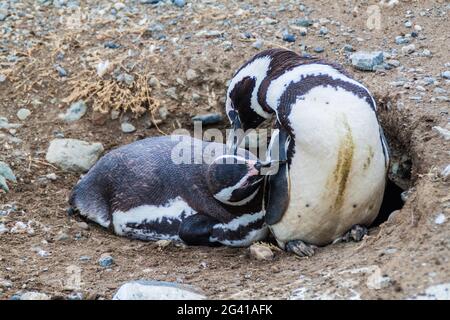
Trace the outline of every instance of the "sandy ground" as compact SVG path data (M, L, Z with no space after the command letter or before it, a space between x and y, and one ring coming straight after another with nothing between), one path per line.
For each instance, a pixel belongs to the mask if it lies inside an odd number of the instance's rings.
M10 164L18 179L8 194L0 193L0 210L16 207L0 220L10 231L19 220L30 225L29 231L0 233L0 300L28 291L44 292L54 298L64 298L79 292L85 299L110 299L120 285L128 280L149 279L180 282L198 287L210 298L261 298L404 299L423 294L429 286L450 283L450 205L449 182L444 181L441 172L450 162L450 142L431 129L435 126L445 127L449 121L449 102L436 96L448 96L449 83L439 75L450 68L448 48L450 27L447 1L403 1L391 8L380 5L380 29L368 30L368 6L379 2L358 0L359 6L354 11L356 1L308 1L284 3L284 11L280 1L255 1L252 6L233 1L199 2L178 8L170 4L156 6L125 2L131 12L119 12L116 20L90 19L77 28L69 28L58 17L74 17L72 9L40 6L35 1L26 1L9 9L10 15L0 26L11 31L2 35L0 72L7 75L6 81L0 83L0 115L23 125L14 132L0 129L0 159ZM300 258L276 249L273 261L256 261L249 256L248 249L167 246L161 249L154 244L117 237L95 225L83 229L79 217L68 217L66 213L68 195L80 174L62 171L45 162L45 152L56 133L63 133L64 137L101 142L107 150L143 137L160 135L181 127L192 130L191 116L209 112L223 112L226 84L237 67L259 50L252 47L255 39L263 39L263 49L280 46L317 55L340 63L377 95L381 119L394 155L393 163L401 168L389 174L402 188L411 190L403 208L377 227L373 227L362 242L331 245L321 248L312 258ZM125 112L117 121L90 109L82 119L69 125L57 118L70 104L64 100L79 86L81 80L95 78L95 66L100 60L121 58L125 69L134 74L157 78L161 84L152 87L151 96L170 113L157 127L146 128L147 117L134 118ZM360 72L352 68L342 48L349 43L356 50L397 50L398 54L392 57L400 62L400 67L376 72ZM416 30L403 26L408 19L422 28L414 39L415 53L403 54L394 37ZM304 37L291 21L306 15L315 21ZM145 30L154 21L164 24L165 40L147 36ZM111 268L102 268L97 262L102 253L109 253L116 261ZM108 9L106 1L93 3L82 1L83 10ZM120 122L130 120L138 130L131 134L121 133ZM285 28L297 36L296 43L287 43L281 38ZM26 106L32 113L24 122L17 119L16 112ZM69 73L69 77L59 77L53 66L60 62ZM70 286L73 272L82 274L80 287ZM108 40L120 43L119 49L105 49L102 44ZM200 76L194 80L186 80L186 69L194 69ZM424 78L430 76L436 79L434 85L423 84ZM222 35L201 34L202 30L219 30ZM57 175L55 182L43 179L49 172ZM318 35L321 24L329 30L328 35ZM167 96L167 88L176 88L176 97ZM391 83L403 79L405 83L397 87ZM67 240L59 240L61 232L69 235ZM326 50L315 54L313 49L320 46ZM58 62L57 54L64 51L64 59ZM18 57L17 61L7 60L11 53ZM424 49L431 51L431 56L421 56ZM436 94L438 86L448 93ZM223 129L228 125L225 121L217 127ZM130 50L141 55L130 57ZM436 222L441 213L444 223ZM110 108L121 108L117 103Z

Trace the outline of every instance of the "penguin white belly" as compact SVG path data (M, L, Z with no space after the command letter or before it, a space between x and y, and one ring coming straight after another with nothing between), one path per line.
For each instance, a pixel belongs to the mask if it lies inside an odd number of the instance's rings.
M290 240L302 240L310 244L321 245L328 244L346 232L355 224L368 225L377 217L382 200L385 186L386 168L379 126L375 113L366 101L352 93L341 88L318 86L298 99L292 107L289 119L295 138L295 149L290 168L290 202L287 210L279 222L271 226L272 231L279 242L284 243Z

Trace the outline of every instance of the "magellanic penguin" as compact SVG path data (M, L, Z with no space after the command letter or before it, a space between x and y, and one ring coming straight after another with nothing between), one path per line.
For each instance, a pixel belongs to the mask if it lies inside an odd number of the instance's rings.
M271 49L257 54L238 70L231 81L227 92L226 111L234 130L229 145L234 152L247 129L256 127L274 115L276 116L275 132L272 136L270 151L287 161L276 174L269 178L266 206L266 221L280 246L301 255L312 255L314 246L322 246L339 239L347 232L357 241L368 231L361 226L368 226L376 218L382 201L389 158L387 144L377 118L375 100L365 86L351 78L340 66L314 58L304 58L289 50Z
M236 156L225 155L226 149L224 144L206 142L186 136L178 136L147 138L118 148L103 156L78 183L74 188L70 200L70 205L82 215L119 235L145 240L159 240L163 239L180 240L191 245L210 245L247 246L266 237L268 230L264 223L264 217L262 206L264 176L259 174L262 168L269 164L261 164L254 155L242 149L238 150Z

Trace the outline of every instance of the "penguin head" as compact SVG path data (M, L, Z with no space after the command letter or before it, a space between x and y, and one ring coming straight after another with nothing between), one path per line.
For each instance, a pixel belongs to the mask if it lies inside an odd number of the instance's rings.
M259 189L264 178L261 172L264 166L260 161L247 159L240 156L226 155L217 158L209 165L206 176L208 187L214 198L223 203L231 205L241 205L249 201L255 196Z

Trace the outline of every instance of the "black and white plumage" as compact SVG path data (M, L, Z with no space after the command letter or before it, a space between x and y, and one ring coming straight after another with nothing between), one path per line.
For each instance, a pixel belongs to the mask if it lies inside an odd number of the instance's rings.
M171 136L144 139L118 148L103 156L78 183L74 188L69 202L80 214L121 235L144 240L158 240L162 239L181 240L188 244L197 245L211 245L222 244L232 246L245 246L262 239L267 235L262 206L263 196L263 178L260 174L261 164L252 154L242 149L238 150L238 156L227 156L224 144L204 142L187 136ZM177 156L184 151L188 161L180 163L173 160Z
M299 240L316 245L327 245L357 224L368 225L376 218L382 201L389 158L386 142L377 118L375 101L367 88L349 76L340 66L313 58L304 58L289 50L271 49L259 53L243 65L235 74L227 91L226 112L236 133L231 138L232 149L236 149L243 134L238 129L256 128L260 124L274 115L277 119L270 149L289 162L282 166L276 175L269 177L266 213L266 220L281 246L292 240Z

